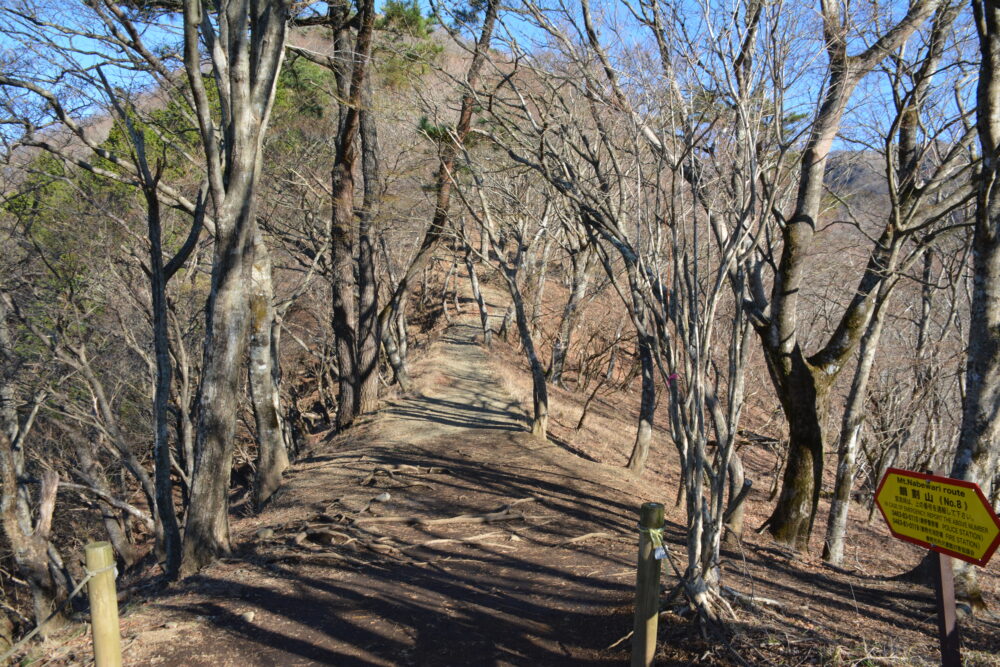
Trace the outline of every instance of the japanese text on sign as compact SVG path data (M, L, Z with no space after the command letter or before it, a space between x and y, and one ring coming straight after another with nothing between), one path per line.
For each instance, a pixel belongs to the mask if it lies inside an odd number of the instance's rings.
M890 469L883 479L876 496L876 501L892 532L898 538L983 566L1000 543L1000 521L977 486L964 481L894 469Z

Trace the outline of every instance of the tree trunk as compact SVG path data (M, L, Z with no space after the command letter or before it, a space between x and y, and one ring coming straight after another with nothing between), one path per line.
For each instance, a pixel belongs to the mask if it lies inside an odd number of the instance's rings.
M359 8L361 22L352 55L353 59L349 90L343 81L337 80L341 96L346 101L340 107L341 120L337 143L337 151L331 176L332 222L331 227L333 331L335 336L339 379L337 427L343 429L353 424L358 408L358 285L355 275L354 242L354 169L358 155L356 138L359 130L362 99L369 62L374 16L373 0L365 0Z
M751 485L745 477L745 473L741 458L737 452L733 451L730 456L727 479L728 487L728 503L724 518L724 524L727 531L723 542L730 547L738 547L742 535L745 512L745 500Z
M812 368L802 356L800 349L796 347L792 354L791 371L783 380L783 390L780 398L789 428L789 452L781 492L775 509L767 523L772 534L776 540L801 551L807 550L821 489L825 437L821 420L826 413L829 385L829 380L820 377L821 371Z
M511 320L514 314L514 310L512 306L508 306L505 312L498 330L498 334L503 340L508 340L509 328Z
M548 398L545 372L536 352L532 338L530 324L525 307L523 297L516 283L516 275L517 267L504 269L506 279L512 300L515 317L523 348L528 359L533 381L533 414L531 430L533 435L543 440L547 437L548 417Z
M371 236L373 221L377 210L380 172L378 156L376 123L372 112L371 83L367 79L362 91L362 110L360 116L360 132L362 148L363 202L359 223L358 246L359 312L358 337L358 366L357 413L362 414L377 411L379 396L378 351L379 344L377 292L375 278L374 254Z
M189 576L218 556L230 552L228 515L229 507L229 490L237 412L241 394L239 376L246 349L249 324L247 287L251 284L254 224L250 216L249 201L225 224L227 216L218 216L216 246L211 289L206 317L206 334L196 446L196 457L191 492L191 502L186 519L182 561L182 576Z
M394 329L403 333L399 334L405 338L405 324L401 324L405 313L401 311L396 316L387 326L382 327L381 334L382 344L396 380L403 392L407 393L411 390L412 384L408 371L402 345L398 345L392 331Z
M127 569L139 560L140 554L129 541L123 526L119 512L105 499L98 496L96 503L101 513L101 518L107 532L110 543ZM76 467L77 473L86 484L107 495L111 495L106 476L94 460L89 442L85 443L81 438L74 438L74 449L76 456ZM178 558L180 543L178 542ZM168 572L166 565L163 569Z
M357 382L355 351L356 347L357 311L355 294L357 289L355 278L353 248L353 220L354 182L351 165L337 164L333 170L333 221L331 230L333 327L338 371L337 426L341 430L353 424L356 408L355 389Z
M194 385L191 376L191 369L187 350L179 324L175 316L173 316L174 338L174 356L177 361L177 367L175 391L175 402L177 411L175 428L178 441L178 448L183 457L181 462L185 497L189 496L195 461L194 447L195 437L195 424L192 416ZM185 500L181 507L185 507L189 504Z
M33 521L29 490L25 481L25 441L28 429L19 421L13 389L8 377L0 374L0 524L6 536L19 574L28 582L32 596L36 623L41 624L53 611L66 593L52 576L48 566L48 536L57 493L58 478L53 471L45 471L39 496L37 520ZM13 367L13 344L7 324L7 308L4 300L0 298L0 369L6 370ZM43 637L68 623L68 617L61 613L41 630Z
M228 497L242 364L246 353L249 326L248 291L251 284L255 222L252 216L265 136L285 48L289 3L279 0L230 2L220 6L183 0L184 65L194 104L206 162L209 186L214 207L215 236L211 287L206 312L206 330L196 445L196 456L182 550L181 574L189 576L229 549ZM228 85L216 91L218 99L213 103L205 84L202 43L213 43L211 69L216 81L228 81ZM215 120L214 106L221 106L220 122ZM214 12L225 14L213 20L208 14Z
M537 336L539 332L542 316L544 293L546 285L546 280L552 244L552 240L551 236L547 236L544 244L539 262L532 301L531 315L530 320L532 335Z
M37 519L32 523L27 506L21 504L17 496L22 485L18 481L17 469L23 466L23 451L20 447L16 450L4 429L0 435L0 520L9 543L18 572L28 583L32 595L35 620L39 626L52 614L68 593L60 587L49 566L49 537L58 486L58 475L52 470L44 471L39 495ZM60 613L42 627L41 634L46 637L53 631L65 626L69 621L65 613Z
M979 71L977 125L983 157L983 171L978 182L975 229L973 239L973 283L967 352L966 389L959 439L950 477L975 482L985 488L987 493L996 469L997 443L1000 438L1000 414L995 407L1000 404L1000 195L994 186L997 181L1000 139L1000 5L982 0L974 0L973 5L982 59ZM979 610L985 606L973 566L956 559L956 592Z
M448 286L453 278L456 285L455 290L457 294L457 259L453 259L452 263L449 268L444 279L441 292L441 303L442 313L446 323L451 323L451 316L448 310L448 299L449 301Z
M481 290L475 265L472 255L472 249L467 246L464 255L464 259L469 276L472 292L477 304L479 314L484 338L483 340L486 348L490 348L492 341L492 331L489 322L489 313L488 308Z
M864 418L864 408L867 396L867 386L877 351L882 327L884 309L880 309L872 319L860 344L859 359L843 416L838 453L838 466L833 496L828 520L823 559L837 566L842 562L852 487L856 470L857 447Z
M557 336L553 345L549 373L549 380L556 385L562 386L562 376L573 333L576 327L579 306L586 294L589 281L589 267L591 254L587 249L574 252L571 256L572 270L572 283L569 297L564 307Z
M828 157L850 99L862 77L903 44L937 7L937 0L919 0L910 4L904 16L877 41L858 55L848 55L848 24L838 3L823 3L821 8L828 62L826 88L803 150L794 210L782 227L781 257L771 287L771 304L764 303L765 288L759 276L753 279L755 326L763 344L771 378L789 425L789 460L778 505L768 521L770 532L778 540L803 550L807 546L818 500L822 469L823 443L822 422L825 417L828 387L853 352L871 313L872 295L885 276L871 269L881 250L876 244L862 279L838 325L820 352L805 360L799 326L798 305L806 280L825 191L824 181Z
M156 377L154 395L154 469L156 504L154 509L158 514L158 536L162 536L162 543L156 546L163 552L165 575L172 581L179 573L181 550L181 536L173 499L173 488L171 478L171 462L167 408L172 384L172 363L169 346L166 289L166 277L164 273L158 200L155 185L151 188L145 188L147 203L148 233L150 244L150 275L154 352L156 363Z
M641 400L636 438L627 466L635 474L641 474L644 468L652 439L652 426L654 417L656 400L654 366L651 346L647 337L640 334L638 347L641 369L642 379Z
M258 454L254 484L255 505L260 508L280 486L283 472L287 469L289 462L280 403L280 392L277 384L278 370L275 365L279 353L274 347L274 326L275 314L273 306L272 263L259 227L255 232L251 290L249 300L250 324L248 378L257 434Z

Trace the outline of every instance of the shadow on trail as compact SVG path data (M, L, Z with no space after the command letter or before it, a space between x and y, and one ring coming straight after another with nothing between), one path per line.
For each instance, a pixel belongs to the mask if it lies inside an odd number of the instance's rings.
M417 421L430 421L438 424L460 428L521 431L524 419L521 414L502 408L490 407L487 402L472 394L469 402L459 402L426 396L414 397L400 402L385 410L384 414Z
M179 615L201 615L219 632L205 634L214 651L237 659L224 664L447 665L620 665L628 656L628 642L611 651L607 648L630 629L638 501L628 477L594 462L560 439L539 440L527 433L525 413L490 374L486 352L471 342L478 328L456 323L442 337L434 372L421 395L403 397L386 406L369 434L341 440L342 448L322 448L297 463L272 510L276 537L269 542L250 539L240 550L242 572L213 569L192 580L192 597L163 595L159 605ZM322 548L308 542L304 526L312 520L304 509L322 507L331 529L354 542L337 541ZM525 499L503 521L471 521L461 515L484 515ZM372 548L382 538L399 550L389 556ZM382 495L388 499L358 510L367 499ZM681 525L667 524L671 535L684 534Z
M288 592L273 587L201 577L200 585L225 585L227 596L255 609L258 615L279 616L275 621L255 623L213 601L188 604L165 603L167 609L208 617L212 624L252 645L261 665L281 654L326 664L355 665L387 663L411 665L500 664L619 664L624 655L596 655L619 637L631 614L628 608L603 609L591 591L623 595L630 589L630 580L615 585L599 578L569 574L563 569L522 561L484 546L475 557L454 561L454 554L428 549L429 562L413 564L374 562L345 576L338 568L312 568L313 577L296 568L278 565L271 568L288 586ZM583 594L564 594L566 585ZM546 639L560 635L565 641Z

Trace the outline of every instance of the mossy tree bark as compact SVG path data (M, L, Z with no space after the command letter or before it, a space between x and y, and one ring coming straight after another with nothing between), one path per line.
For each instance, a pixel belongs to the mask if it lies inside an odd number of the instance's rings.
M807 548L818 503L825 445L823 426L827 412L829 387L850 358L871 315L877 290L884 278L875 259L881 252L876 248L834 332L818 352L807 356L798 323L799 301L808 280L811 253L822 204L827 160L850 98L861 79L892 52L904 44L941 2L937 0L921 0L910 5L906 14L873 44L858 55L848 55L849 27L836 3L823 3L822 18L828 60L826 89L803 152L795 206L791 216L781 224L781 254L768 300L760 272L751 274L751 297L746 304L763 346L775 392L781 403L789 428L789 455L782 489L776 508L767 523L771 534L778 540L803 551Z

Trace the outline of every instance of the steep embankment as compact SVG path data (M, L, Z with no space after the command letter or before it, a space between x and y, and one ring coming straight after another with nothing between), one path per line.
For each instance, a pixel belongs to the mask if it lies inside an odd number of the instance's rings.
M128 664L238 665L259 664L496 664L619 663L628 656L624 649L606 650L630 625L630 600L634 577L635 511L643 497L619 470L587 461L550 442L538 441L525 432L523 413L492 376L486 352L473 341L477 330L465 322L451 326L416 368L420 392L389 404L381 415L342 438L318 446L292 469L280 494L260 516L237 523L234 530L240 556L217 564L123 619Z

